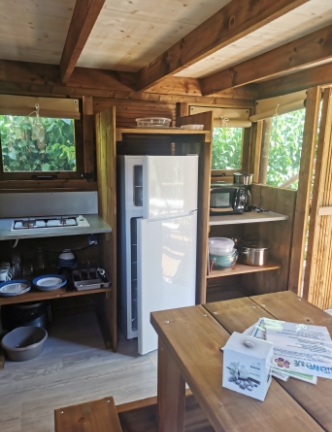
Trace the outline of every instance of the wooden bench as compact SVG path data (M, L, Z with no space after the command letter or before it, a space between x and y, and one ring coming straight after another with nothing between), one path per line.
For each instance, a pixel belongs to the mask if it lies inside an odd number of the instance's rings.
M113 397L108 397L103 399L66 407L55 410L55 432L121 432L122 430Z

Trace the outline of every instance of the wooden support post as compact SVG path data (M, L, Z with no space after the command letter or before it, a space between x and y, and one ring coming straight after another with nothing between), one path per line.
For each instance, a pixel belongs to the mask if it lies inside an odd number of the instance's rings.
M190 115L189 108L189 103L184 102L180 102L176 104L176 118L181 117L182 117Z
M266 184L267 173L268 165L268 160L270 144L272 127L272 118L269 118L263 121L263 141L261 153L260 166L259 171L258 182L261 184Z
M100 235L102 256L102 262L105 269L112 281L112 290L106 296L103 312L103 317L106 323L105 333L110 332L113 351L117 351L117 245L117 221L116 216L117 212L116 208L117 204L116 195L116 131L115 127L116 111L114 106L96 115L96 146L98 173L98 213L112 228L112 233ZM106 341L107 348L110 341Z
M299 185L298 189L295 213L292 248L288 289L301 296L303 274L304 250L305 245L310 203L310 193L312 181L314 157L316 148L316 140L318 129L318 119L321 97L321 88L317 87L308 90L307 97L306 112L300 168L299 177Z
M84 168L84 173L88 181L95 181L95 155L94 134L95 124L94 126L93 103L93 98L90 96L83 96L82 100L83 118L83 146Z
M184 432L185 412L185 383L181 375L179 370L171 356L167 352L162 342L159 337L158 356L158 395L159 423L158 432Z
M248 171L254 174L253 179L253 183L258 183L259 179L259 174L261 154L262 148L263 126L263 121L259 121L254 123L252 127L252 144L250 153L249 158L250 158L249 163L249 169Z

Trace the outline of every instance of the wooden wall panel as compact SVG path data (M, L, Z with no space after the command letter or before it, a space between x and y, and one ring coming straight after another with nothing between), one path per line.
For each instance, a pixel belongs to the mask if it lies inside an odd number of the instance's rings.
M98 176L98 198L99 214L112 228L112 233L101 235L101 258L105 269L112 281L112 288L111 292L107 294L105 303L102 307L102 318L103 322L106 326L106 331L111 335L111 344L107 345L108 348L112 347L115 352L117 349L117 305L116 301L117 297L117 274L116 251L116 237L117 233L116 220L117 213L116 208L116 149L115 106L102 112L96 116L96 145Z
M288 219L284 221L262 223L248 224L245 225L245 236L250 236L264 240L272 246L269 254L269 258L280 265L280 269L275 271L249 274L242 277L242 285L249 290L256 294L283 291L288 289L288 284L290 260L292 245L292 238L297 191L277 188L271 186L255 185L253 193L253 203L258 204L259 206L268 210L287 215Z
M331 135L332 131L332 90L327 88L324 92L324 100L321 127L317 157L315 169L315 179L310 219L310 226L309 237L303 293L304 298L308 299L312 303L322 309L328 309L332 308L332 268L331 264L332 256L332 215L321 215L320 208L332 206L332 139Z
M206 268L208 249L208 240L209 224L208 226L209 218L210 195L211 175L212 143L210 142L205 144L198 154L200 158L199 167L199 183L198 206L200 210L198 213L198 223L197 252L198 252L196 274L197 285L196 290L197 295L196 300L197 303L206 303ZM194 115L177 118L177 126L189 124L204 124L204 130L210 130L212 138L213 122L213 114L211 110L207 112L199 113Z

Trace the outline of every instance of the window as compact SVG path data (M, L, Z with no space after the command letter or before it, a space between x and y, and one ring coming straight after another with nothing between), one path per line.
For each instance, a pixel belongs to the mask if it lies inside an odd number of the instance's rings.
M212 154L212 170L237 170L241 169L242 161L243 132L243 128L223 127L213 127Z
M299 172L302 146L305 117L305 109L294 111L281 115L273 117L272 122L270 144L268 156L268 163L266 184L281 187L288 187L294 189L298 189L298 176Z
M245 128L251 128L251 121L249 120L250 110L241 108L229 108L213 106L208 107L200 106L190 106L190 115L194 116L203 113L212 112L212 125L213 129L212 144L212 155L211 168L214 176L224 175L229 176L234 172L242 169L242 160L244 143L250 135L244 134ZM192 117L199 123L202 121L198 117Z
M4 173L15 172L74 172L77 170L75 141L75 125L73 119L50 118L39 118L38 124L35 117L0 115L0 132L3 168Z
M15 180L53 178L66 179L82 177L83 172L83 135L79 101L76 99L46 98L29 97L2 95L0 100L0 175L6 180Z

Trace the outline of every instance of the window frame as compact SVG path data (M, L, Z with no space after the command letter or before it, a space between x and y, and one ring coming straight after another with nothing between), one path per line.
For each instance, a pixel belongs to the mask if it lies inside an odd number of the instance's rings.
M15 172L8 172L4 171L2 155L1 134L0 137L0 180L6 181L7 180L64 180L81 179L84 175L84 161L83 126L82 102L79 98L79 110L81 115L79 120L74 119L75 135L75 144L76 166L76 171L39 171L23 172L19 171Z
M241 160L241 168L236 169L232 169L218 170L212 168L212 154L211 157L211 164L210 169L211 173L211 177L219 177L223 179L229 181L233 181L233 174L236 172L248 171L247 167L249 162L244 160L245 156L249 156L249 152L248 148L249 146L252 127L248 128L246 127L242 127L243 131L242 137ZM222 110L227 113L226 116L228 117L230 111L236 112L247 111L247 119L251 116L253 108L250 105L246 106L239 106L215 105L216 104L211 105L206 103L193 103L187 106L188 115L197 114L197 113L207 111ZM213 140L213 131L214 125L212 125L211 138L211 150L212 152ZM197 108L199 111L192 113L192 109L194 109ZM241 115L237 118L243 118Z
M242 137L241 156L240 163L240 167L236 169L225 169L221 170L215 169L212 168L212 155L211 158L211 175L214 176L233 176L234 173L238 172L243 170L243 159L244 155L245 139L246 135L245 130L245 128L240 128L243 130ZM213 142L213 130L212 132L211 146L211 150L212 152Z

